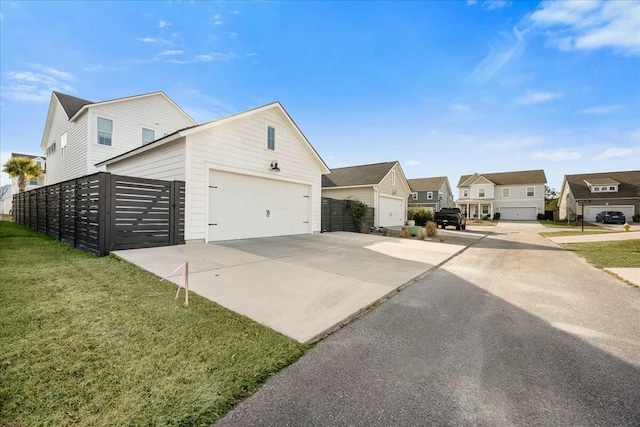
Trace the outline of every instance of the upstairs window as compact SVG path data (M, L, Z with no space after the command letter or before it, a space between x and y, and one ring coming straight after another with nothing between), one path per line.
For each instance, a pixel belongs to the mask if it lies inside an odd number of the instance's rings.
M502 197L505 198L510 198L510 188L503 188L502 191Z
M66 154L67 148L66 150L67 142L67 133L65 132L61 137L60 148L61 146L61 155L64 160L66 158Z
M427 198L428 200L432 200L433 198L433 192L427 192Z
M391 173L391 181L392 185L395 185L396 183L396 172L392 170Z
M534 197L535 193L535 188L533 187L527 187L526 189L526 193L527 197Z
M485 196L485 190L484 188L480 188L478 191L478 194L479 198L484 198Z
M412 194L413 200L418 200L418 194L417 192L413 192Z
M469 190L465 189L463 191L463 196L464 198L468 198L468 191Z
M101 145L105 145L110 146L112 145L113 121L105 118L97 117L97 143Z
M598 192L600 191L600 187L595 187L593 188L594 192Z
M609 191L615 191L613 192L617 191L615 186L610 186L609 189Z
M28 184L31 185L35 186L39 185L39 179L37 178L30 178Z
M275 128L268 126L267 131L267 149L271 150L275 150Z
M155 131L150 129L144 128L142 128L142 145L145 145L154 141L155 139Z

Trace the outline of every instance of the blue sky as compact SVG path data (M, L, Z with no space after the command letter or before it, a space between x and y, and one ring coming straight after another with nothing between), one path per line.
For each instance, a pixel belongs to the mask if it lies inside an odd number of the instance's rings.
M41 154L40 143L52 90L96 101L162 90L199 123L278 100L283 104L330 168L395 160L400 161L408 178L447 175L453 188L463 174L544 168L551 187L559 188L564 174L640 169L640 1L536 2L532 1L324 2L208 2L202 1L18 2L0 1L0 155L3 164L11 152Z

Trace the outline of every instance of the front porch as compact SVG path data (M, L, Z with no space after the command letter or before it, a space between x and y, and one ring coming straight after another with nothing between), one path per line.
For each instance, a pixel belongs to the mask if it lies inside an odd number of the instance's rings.
M458 207L467 219L472 219L489 217L489 219L493 218L494 214L494 199L463 199L456 202L456 207Z

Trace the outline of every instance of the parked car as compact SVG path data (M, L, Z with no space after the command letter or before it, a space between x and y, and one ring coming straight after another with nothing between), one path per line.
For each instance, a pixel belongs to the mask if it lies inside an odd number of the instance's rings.
M607 223L618 223L622 224L626 223L626 217L622 212L618 211L602 211L596 215L596 222L600 222L604 224Z
M434 220L438 226L444 229L448 225L455 226L456 230L466 230L466 218L461 212L459 208L443 208L438 212L436 212L434 216Z

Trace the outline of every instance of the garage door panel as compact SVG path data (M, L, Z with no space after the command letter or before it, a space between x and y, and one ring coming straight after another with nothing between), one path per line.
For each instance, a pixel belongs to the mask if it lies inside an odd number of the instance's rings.
M500 219L507 220L535 220L537 217L537 212L535 207L500 207Z
M634 214L634 210L635 210L633 205L595 205L589 206L585 205L584 210L584 216L586 221L594 221L597 214L603 211L618 211L622 212L629 221ZM582 206L579 206L577 214L581 215Z
M208 227L208 241L214 241L310 233L310 185L224 172L210 171Z
M380 196L379 222L379 226L400 226L404 225L405 209L404 204L404 200L390 197Z

